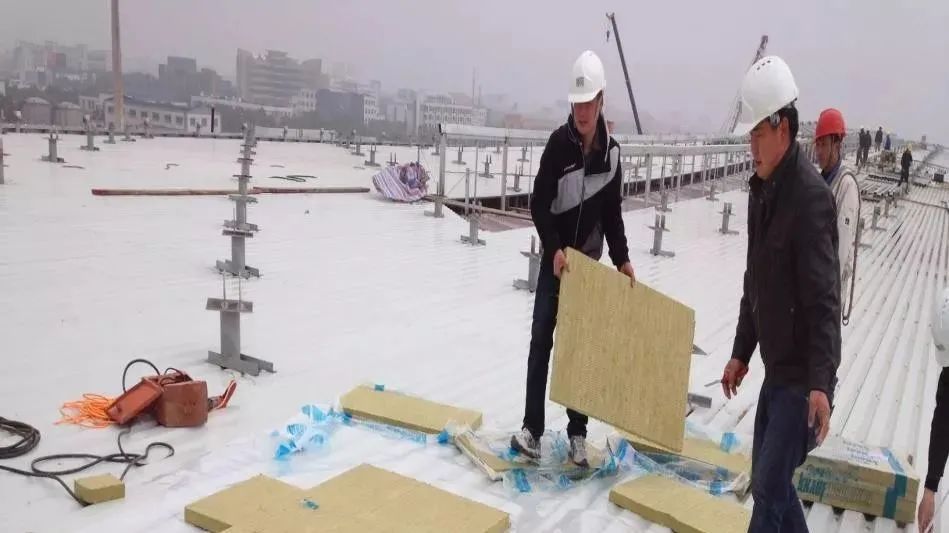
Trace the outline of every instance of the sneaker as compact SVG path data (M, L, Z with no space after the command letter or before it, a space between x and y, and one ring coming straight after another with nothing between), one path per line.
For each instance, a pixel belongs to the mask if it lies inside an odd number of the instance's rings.
M538 440L534 438L534 437L528 429L524 428L513 436L511 440L511 447L518 452L523 454L528 457L534 459L540 459L540 448Z
M581 436L574 436L570 438L570 448L569 457L574 464L583 468L589 468L589 462L586 447L585 438Z

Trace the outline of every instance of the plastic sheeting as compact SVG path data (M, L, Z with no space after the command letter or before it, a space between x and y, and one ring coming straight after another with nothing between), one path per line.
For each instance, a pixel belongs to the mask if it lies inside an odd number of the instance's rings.
M413 162L403 165L395 165L384 168L372 177L372 181L375 188L388 199L401 202L413 202L421 200L428 194L427 184L430 177L424 167Z

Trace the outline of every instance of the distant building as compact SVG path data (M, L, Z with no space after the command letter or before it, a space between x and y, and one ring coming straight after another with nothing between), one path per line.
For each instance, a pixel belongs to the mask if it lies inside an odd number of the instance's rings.
M12 70L13 77L23 84L45 87L51 83L59 76L68 75L78 76L82 73L89 71L88 52L86 45L67 46L51 41L40 44L23 41L18 41L13 49Z
M25 99L22 105L22 118L24 123L29 124L38 124L47 125L52 123L52 118L51 113L52 109L51 105L47 100L37 97L32 97Z
M168 56L166 64L160 64L158 80L161 90L162 99L173 101L188 102L191 96L201 95L218 96L234 96L235 92L231 83L222 79L214 69L206 68L198 69L196 60L191 58Z
M367 115L365 107L366 101L365 95L354 93L334 91L329 89L320 89L317 94L318 108L320 119L330 124L342 124L355 125L359 123L365 124Z
M457 104L450 95L431 95L426 97L420 105L419 123L423 129L432 130L436 129L439 124L454 124L478 126L485 126L487 121L487 109Z
M211 125L211 109L205 106L191 106L183 104L145 101L125 96L124 103L124 110L126 123L130 129L141 129L147 119L151 128L158 130L162 129L187 132L189 133L197 131L199 125L201 131L210 131ZM115 114L112 95L108 95L103 99L104 119L105 124L118 124ZM220 115L216 115L215 120L215 130L220 132Z
M82 119L83 113L79 105L71 102L62 102L53 109L53 124L63 128L77 128L82 126Z
M301 67L304 73L306 87L315 91L330 87L330 79L329 75L323 72L323 63L321 59L310 59L302 62Z
M293 107L271 106L246 102L236 98L227 98L203 96L194 96L190 98L191 107L196 107L201 106L219 108L227 108L240 111L259 111L270 117L281 119L286 119L291 117L296 113Z
M322 74L322 62L318 60L309 60L302 64L288 56L286 52L268 50L264 56L256 56L245 50L239 49L237 55L237 82L238 96L245 101L275 106L291 106L291 100L304 89L319 90L326 80Z
M369 123L384 120L384 115L380 112L379 99L376 95L371 93L369 94L363 94L364 104L363 106L364 110L364 116L363 118L364 124L368 125Z
M313 89L302 89L299 93L291 98L291 107L295 114L313 112L317 110L317 90Z
M87 53L87 58L88 70L93 73L102 73L111 72L112 68L112 57L111 50L92 50Z

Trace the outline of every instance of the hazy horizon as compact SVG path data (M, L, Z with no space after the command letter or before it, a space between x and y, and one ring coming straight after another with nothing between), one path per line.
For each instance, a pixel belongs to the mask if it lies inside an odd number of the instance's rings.
M199 3L168 0L146 3L121 3L124 69L146 61L154 73L168 55L188 56L230 78L234 75L237 47L258 53L268 49L285 50L297 59L323 58L325 71L338 61L352 65L359 80L380 79L386 92L402 87L470 94L472 71L476 68L483 94L506 93L525 110L547 106L565 97L572 60L586 48L601 55L607 68L608 97L615 108L630 108L614 38L606 42L606 12L615 10L639 110L662 119L669 117L717 131L726 117L762 34L770 35L768 53L782 56L793 70L802 94L799 103L803 120L814 120L822 107L839 107L852 127L883 127L915 140L925 133L933 140L949 141L949 117L943 101L949 87L949 69L929 66L949 50L949 34L941 24L949 18L949 2L902 7L876 0L824 2L809 0L774 7L750 0L715 3L678 1L637 6L608 2L583 3L485 0L479 3L419 0L402 5L390 2L332 3L324 1L286 0L263 3L246 0L205 0ZM110 47L109 0L31 1L0 0L0 48L11 48L16 40Z

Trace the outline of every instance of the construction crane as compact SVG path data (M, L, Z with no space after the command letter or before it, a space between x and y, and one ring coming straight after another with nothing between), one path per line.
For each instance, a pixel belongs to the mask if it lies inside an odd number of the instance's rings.
M737 93L731 106L731 111L728 117L722 127L722 133L730 134L735 128L738 122L740 116L741 108L740 92ZM769 39L767 35L762 35L759 46L757 50L754 58L751 63L751 66L764 56Z
M619 55L623 70L634 117L637 131L641 136L643 133L633 92L623 51L615 17L615 13L607 13L606 17L611 22L613 31L618 49ZM609 39L609 31L607 31L607 42Z

